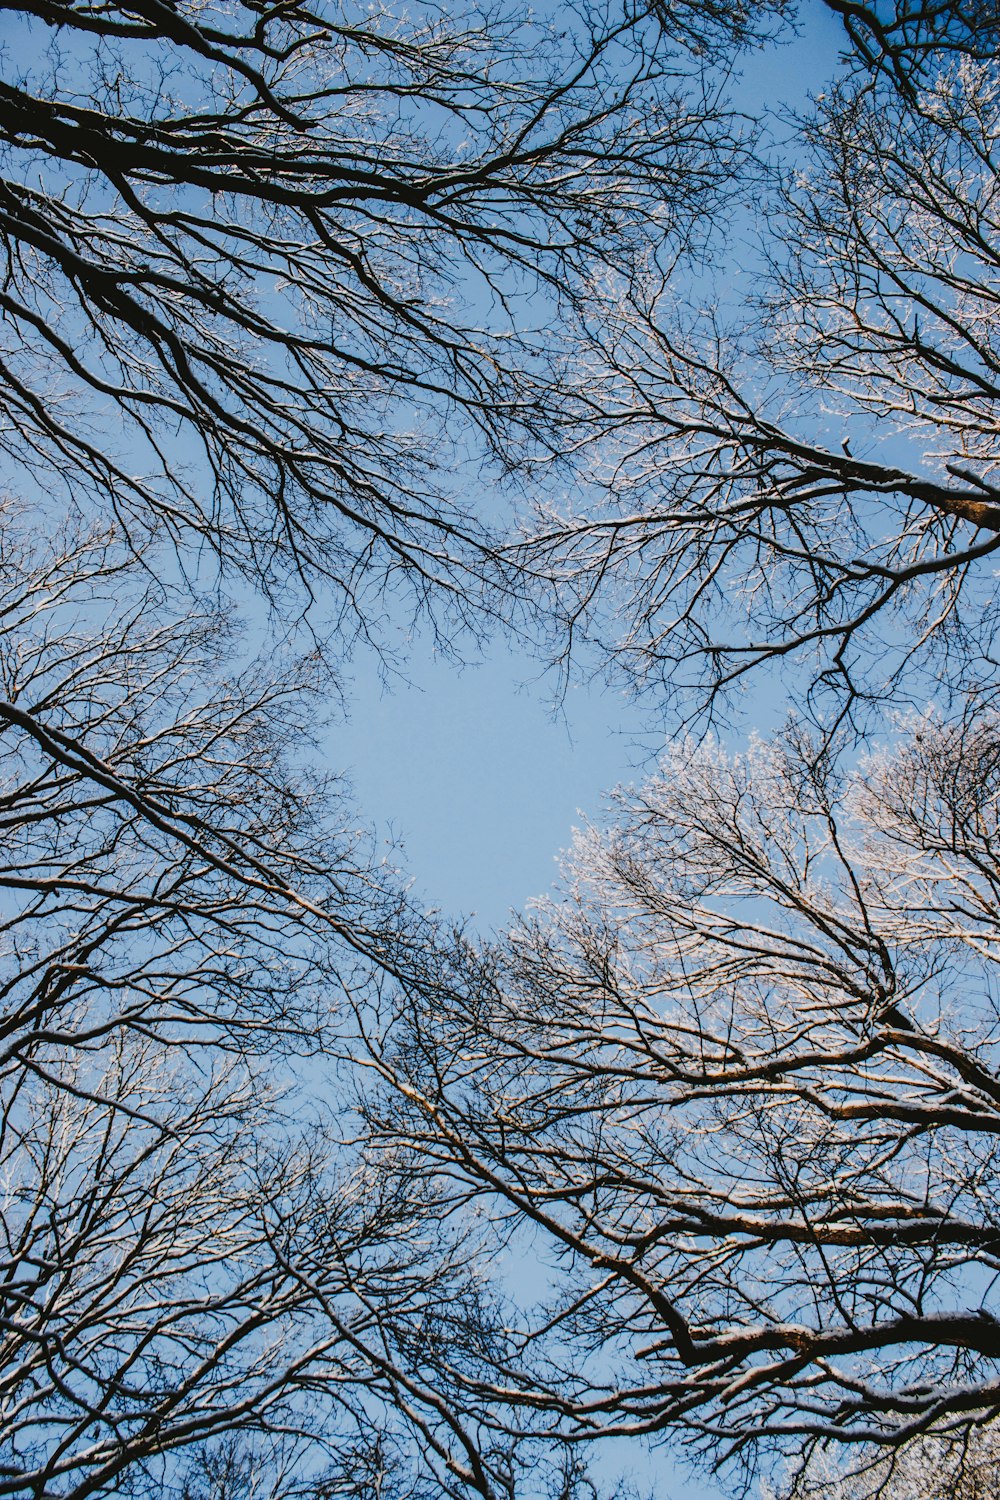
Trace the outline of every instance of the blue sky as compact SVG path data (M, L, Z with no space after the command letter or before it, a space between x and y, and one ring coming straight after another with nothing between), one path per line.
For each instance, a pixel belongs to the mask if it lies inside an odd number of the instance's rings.
M473 916L480 931L503 925L509 909L548 889L556 875L556 858L582 813L596 815L603 791L630 774L630 766L656 743L654 734L637 743L644 727L642 712L619 693L579 684L571 688L558 715L550 709L551 685L538 680L539 663L499 646L481 664L461 668L418 648L408 665L409 681L387 690L358 663L349 720L330 733L329 751L333 765L348 772L363 813L374 818L385 838L399 837L405 846L402 864L413 876L421 898L453 915Z

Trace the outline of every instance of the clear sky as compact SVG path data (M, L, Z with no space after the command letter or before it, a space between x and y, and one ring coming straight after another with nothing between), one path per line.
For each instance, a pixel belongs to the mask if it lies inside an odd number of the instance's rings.
M556 876L556 856L583 813L598 814L602 791L629 775L644 721L638 709L620 694L580 685L571 688L559 716L549 708L537 661L499 647L481 664L459 669L427 652L416 650L408 666L411 681L384 692L375 674L357 670L349 720L329 736L332 765L348 772L364 814L373 817L386 837L399 836L405 846L403 865L414 877L421 898L453 915L473 916L480 931L503 925L508 911L548 888Z

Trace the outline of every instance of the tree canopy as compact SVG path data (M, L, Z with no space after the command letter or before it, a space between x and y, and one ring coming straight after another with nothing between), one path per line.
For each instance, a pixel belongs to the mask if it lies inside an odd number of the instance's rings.
M852 43L846 68L780 128L736 218L741 247L721 249L719 275L693 285L656 263L597 316L593 349L583 360L575 394L578 434L603 488L605 504L567 518L550 506L525 549L557 581L569 625L664 701L690 711L724 700L748 673L766 665L805 672L817 713L876 705L906 686L992 684L995 603L990 565L1000 530L996 429L998 353L997 78L995 18L987 7L840 6ZM721 219L720 237L732 241L733 214Z
M477 1205L500 1226L521 1215L550 1243L561 1267L535 1324L526 1324L524 1382L575 1434L683 1432L715 1462L768 1447L794 1454L808 1441L896 1446L940 1421L996 1411L1000 1326L989 1292L997 1271L996 909L1000 745L995 717L945 725L931 716L844 777L810 739L792 736L731 759L716 746L678 742L653 779L621 797L609 830L578 834L560 892L515 929L493 968L448 1007L413 1004L388 1030L397 1047L371 1060L391 1082L376 1128L409 1143L429 1164L447 1160L454 1203Z
M0 821L0 1093L0 1495L385 1500L597 1500L591 1444L677 1435L708 1465L791 1461L806 1495L834 1449L861 1456L842 1485L901 1483L927 1456L972 1485L1000 1406L997 1209L1000 706L996 703L1000 78L996 6L974 3L663 4L493 5L28 0L8 7L0 64ZM600 667L646 693L673 736L663 763L575 840L560 889L492 941L474 940L419 904L336 777L316 769L316 729L356 637L386 652L418 615L447 647L498 623L523 629L569 669ZM750 115L735 70L822 15L838 27L823 89ZM738 688L780 670L790 694L787 726L742 748L677 735L685 717L739 712Z
M242 567L274 591L291 577L332 592L326 606L365 634L379 618L378 589L397 579L471 617L485 611L502 574L488 569L494 528L458 470L489 461L499 476L532 450L552 448L553 324L572 323L585 288L609 263L624 269L642 255L648 222L664 223L680 240L731 168L731 128L705 108L697 78L685 78L641 8L570 11L559 24L518 8L357 8L334 5L115 6L47 4L5 7L17 24L0 92L5 168L0 211L6 274L2 298L5 450L39 480L132 526L153 514L184 549L205 541L227 569ZM698 8L678 7L677 24L690 24ZM725 30L725 7L706 29Z

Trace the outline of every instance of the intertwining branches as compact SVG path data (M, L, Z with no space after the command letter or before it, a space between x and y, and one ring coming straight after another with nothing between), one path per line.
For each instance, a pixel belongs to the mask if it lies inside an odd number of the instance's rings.
M496 1497L511 1492L448 1397L447 1364L434 1351L460 1344L471 1367L494 1326L488 1296L468 1271L472 1240L455 1245L442 1225L433 1185L370 1155L358 1138L351 1086L332 1060L343 1012L404 974L416 988L436 967L433 931L408 904L395 872L367 848L335 779L308 770L312 664L241 661L232 616L186 614L150 576L153 563L113 534L73 531L33 544L8 508L0 558L0 988L0 1495L202 1494L227 1454L250 1455L258 1496L369 1495L391 1472L415 1494Z
M987 10L840 6L853 50L843 75L796 125L791 155L753 167L767 237L753 255L754 294L711 299L677 257L747 155L702 51L762 38L783 7L666 6L572 11L562 29L526 12L282 7L40 4L17 7L1 74L0 442L35 527L53 489L73 499L80 527L33 546L10 510L0 518L0 1094L0 1494L73 1497L119 1493L502 1497L593 1492L574 1451L592 1437L682 1431L714 1461L823 1442L902 1449L998 1411L996 941L999 730L966 689L993 684L991 554L999 544L996 149L1000 94ZM701 662L710 696L770 659L811 652L815 679L852 705L898 665L943 673L960 718L913 720L881 755L838 767L831 728L815 745L796 732L739 760L686 744L620 808L617 827L578 839L563 894L482 954L434 928L375 857L336 781L307 768L311 705L330 680L323 662L250 661L229 618L156 580L169 541L174 575L197 581L201 549L276 594L294 578L375 636L387 586L405 577L417 603L452 599L459 624L502 610L537 578L555 585L570 635L597 627L612 585L626 634L607 650L673 694ZM580 457L580 506L506 551L467 496L482 463L510 476L527 460L567 475ZM540 1252L551 1273L531 1308L517 1257ZM547 1472L540 1456L553 1438L571 1457Z
M707 107L697 75L687 79L642 11L580 8L553 24L514 9L353 9L348 6L105 7L42 3L7 8L13 29L0 80L3 446L16 464L126 524L154 512L182 546L205 542L226 568L244 567L274 591L290 576L333 586L332 604L355 629L374 632L382 586L404 577L418 602L436 595L471 619L494 607L491 588L519 587L494 567L491 533L467 495L482 461L503 474L529 449L552 447L553 357L599 266L632 262L653 222L680 242L731 167L735 141L722 111Z
M253 1068L121 1035L110 1045L71 1053L45 1049L47 1078L26 1072L3 1085L0 1331L0 1493L7 1495L178 1495L234 1442L254 1455L254 1493L270 1496L370 1495L387 1474L407 1475L416 1494L496 1496L488 1467L438 1391L428 1389L421 1339L447 1304L452 1325L473 1314L475 1297L462 1261L438 1234L426 1194L396 1191L387 1172L373 1172L299 1092L274 1097L274 1061Z
M854 1455L849 1463L818 1450L790 1484L766 1492L769 1500L779 1493L784 1500L810 1500L824 1494L832 1500L992 1500L997 1493L996 1450L996 1431L994 1423L986 1423L917 1440L901 1450Z
M1000 15L993 0L918 0L914 3L865 5L857 0L823 0L841 19L860 64L870 69L887 71L895 85L915 103L928 71L932 73L943 57L969 57L992 62L996 56Z
M8 512L4 518L0 655L3 791L2 927L9 968L4 981L4 1060L22 1067L39 1041L93 1043L122 1026L240 1032L266 1028L272 1045L302 1037L321 1045L329 982L357 983L381 960L389 963L402 900L369 873L370 857L332 811L339 795L335 781L311 775L304 761L315 684L307 662L283 677L277 663L224 666L233 633L220 616L177 613L120 541L103 534L65 535L49 548L31 549ZM344 968L324 971L313 949L328 929Z
M0 72L0 445L26 518L0 517L1 891L0 1493L79 1500L101 1494L324 1496L386 1494L501 1497L547 1490L539 1424L499 1425L481 1374L511 1362L502 1298L473 1273L476 1230L443 1212L438 1183L412 1171L412 1154L365 1143L344 1066L343 1021L391 994L438 996L455 957L372 854L336 781L307 768L311 705L331 680L324 662L247 661L228 607L205 612L157 579L172 542L170 575L191 585L241 570L279 602L288 583L319 591L339 622L376 638L387 589L404 580L417 607L438 597L450 627L483 620L525 589L469 495L482 464L508 475L531 453L557 453L564 352L604 272L638 264L650 226L680 247L730 174L741 144L706 69L678 55L751 40L773 11L676 6L668 20L678 54L641 7L577 7L554 24L525 10L283 5L62 5L8 6ZM571 1459L551 1473L553 1494L593 1493L581 1464ZM51 495L71 500L79 530L56 527Z
M932 718L911 723L898 742L847 774L797 733L731 760L714 746L679 745L650 783L620 798L616 825L577 837L563 887L446 1008L414 1004L396 1022L397 1048L371 1057L391 1085L374 1128L424 1154L457 1205L472 1202L507 1235L514 1222L553 1258L551 1301L526 1323L518 1372L495 1377L494 1399L512 1413L540 1404L571 1439L680 1430L715 1463L776 1449L798 1456L811 1441L896 1447L931 1428L997 1412L1000 1323L993 1308L1000 1233L997 1217L997 939L1000 729L982 713L956 726Z
M821 691L854 705L909 668L944 673L954 687L992 676L994 605L988 560L1000 544L997 459L1000 80L993 52L974 47L957 24L949 44L924 51L918 83L904 89L895 72L850 56L844 73L795 121L765 167L771 184L736 221L748 244L739 267L727 250L721 291L656 275L622 285L620 302L595 327L593 354L579 383L576 438L604 487L607 504L566 516L550 506L525 550L562 588L565 622L579 635L593 630L607 654L673 700L696 688L700 704L731 688L755 666L798 656ZM589 436L603 427L605 448L592 450Z

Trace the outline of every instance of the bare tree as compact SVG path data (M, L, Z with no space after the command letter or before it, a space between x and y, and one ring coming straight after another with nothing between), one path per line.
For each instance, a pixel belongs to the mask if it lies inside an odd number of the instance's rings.
M768 1487L764 1494L771 1500L779 1493L786 1500L804 1500L824 1494L832 1500L994 1500L1000 1490L1000 1477L997 1472L996 1432L992 1424L982 1424L958 1433L921 1438L901 1450L856 1456L848 1463L831 1461L827 1454L818 1450L795 1478L790 1489L782 1486L776 1492Z
M432 930L407 903L395 872L369 850L337 782L308 770L312 664L240 661L231 617L180 615L167 590L149 581L155 558L108 534L66 534L31 544L8 509L0 558L0 988L0 1494L82 1500L86 1496L223 1494L250 1460L256 1496L367 1497L380 1492L494 1498L513 1494L510 1462L481 1448L478 1426L450 1404L447 1349L462 1347L468 1369L503 1328L470 1265L473 1240L453 1241L433 1189L360 1141L351 1085L332 1060L343 1015L388 982L420 987L437 968Z
M367 1166L299 1092L273 1097L274 1059L253 1068L218 1055L121 1038L87 1054L46 1051L46 1079L30 1071L4 1086L3 1205L0 1217L3 1325L0 1386L1 1490L4 1495L190 1495L200 1472L222 1493L246 1467L219 1459L236 1438L254 1454L242 1495L371 1497L383 1493L497 1497L513 1490L493 1482L490 1462L429 1380L421 1344L447 1308L454 1325L474 1307L465 1261L434 1232L428 1196L393 1191L390 1175ZM358 1461L381 1433L383 1467Z
M578 382L576 421L588 468L598 471L605 499L570 516L549 505L526 550L560 584L567 624L670 699L716 699L758 664L799 661L816 687L849 704L899 685L908 669L941 673L960 690L995 680L995 602L990 561L1000 543L1000 492L997 469L1000 82L995 7L840 5L852 43L845 68L794 122L773 121L766 187L753 180L754 200L721 222L726 241L714 282L658 272L621 284L618 308L609 304ZM603 451L587 439L603 428Z
M524 447L552 445L552 361L563 325L603 264L629 265L654 221L681 238L730 166L733 133L666 48L640 8L564 11L558 27L525 10L310 6L82 6L45 1L6 7L11 29L0 86L0 130L6 175L1 188L3 445L14 465L129 527L154 512L181 543L207 541L227 567L243 566L274 590L292 574L325 581L356 628L375 629L378 587L403 575L416 593L481 612L491 537L468 497L476 464L508 470ZM674 7L682 42L732 31L726 6L698 22L699 6Z
M998 1264L997 910L1000 893L1000 725L981 710L956 724L920 719L848 775L798 733L731 759L715 746L678 745L649 784L620 796L617 823L577 837L563 887L448 1006L413 1003L392 1020L395 1048L371 1046L370 1062L391 1084L373 1126L438 1166L457 1213L472 1205L506 1237L515 1225L552 1270L547 1305L523 1318L519 1364L493 1375L493 1399L515 1427L521 1412L546 1409L567 1440L677 1432L713 1463L801 1453L811 1443L889 1448L1000 1411Z
M899 4L881 9L851 0L823 0L827 7L840 17L860 60L869 68L890 71L897 86L915 99L928 67L932 70L947 56L995 61L998 21L996 7L987 0L924 0L917 4Z

